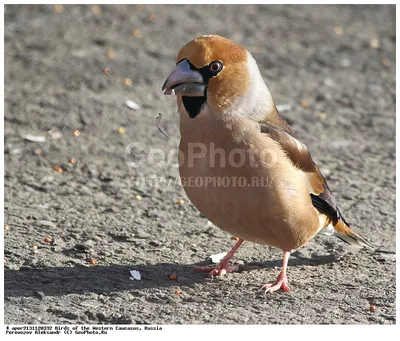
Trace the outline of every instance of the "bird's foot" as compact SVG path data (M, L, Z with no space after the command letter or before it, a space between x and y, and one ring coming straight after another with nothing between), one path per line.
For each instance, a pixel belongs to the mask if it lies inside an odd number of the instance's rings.
M239 267L236 265L232 266L229 264L230 260L236 251L244 241L243 239L239 239L235 245L232 249L219 264L219 265L213 268L214 267L197 267L193 269L196 271L209 272L209 277L212 278L216 276L222 277L224 274L232 272L238 271Z
M274 284L268 283L263 286L262 289L265 289L265 294L274 292L280 289L281 289L286 292L289 292L290 290L289 286L288 285L288 281L286 275L281 273Z
M224 264L223 262L216 267L197 267L193 269L196 271L205 272L209 272L209 273L208 277L213 278L216 276L222 277L224 274L233 272L238 271L239 267L236 265L229 265L229 263Z

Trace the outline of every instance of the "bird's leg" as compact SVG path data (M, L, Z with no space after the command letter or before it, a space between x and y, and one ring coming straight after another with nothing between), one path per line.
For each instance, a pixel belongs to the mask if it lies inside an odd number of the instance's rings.
M238 270L238 267L229 265L229 262L232 257L237 250L244 241L243 239L239 239L235 245L219 264L219 265L213 268L211 267L197 267L193 269L196 271L210 271L209 276L209 277L213 278L215 276L222 276L226 273L233 272Z
M264 285L261 289L265 289L265 294L267 293L271 293L280 289L281 289L286 292L290 291L290 289L288 285L288 281L286 273L287 266L290 254L290 252L284 252L284 256L283 260L282 269L275 283L273 284L269 283Z

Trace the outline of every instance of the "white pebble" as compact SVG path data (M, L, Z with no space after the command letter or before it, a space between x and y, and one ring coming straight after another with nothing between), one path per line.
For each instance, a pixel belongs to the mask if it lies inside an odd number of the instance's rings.
M216 264L221 262L220 261L227 255L227 252L224 252L220 253L213 255L210 256L211 261Z
M130 273L132 279L137 280L141 280L141 275L139 271L135 270L131 270Z
M125 103L127 107L131 108L129 109L137 110L141 109L141 106L135 102L131 100L127 100Z

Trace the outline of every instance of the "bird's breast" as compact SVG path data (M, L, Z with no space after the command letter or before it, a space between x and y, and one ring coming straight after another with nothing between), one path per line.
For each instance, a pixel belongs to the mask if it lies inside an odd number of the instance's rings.
M276 246L282 249L291 250L301 246L315 234L318 224L318 218L312 205L304 179L304 175L293 166L277 143L260 132L257 123L244 119L222 120L205 111L201 113L194 119L182 114L180 128L181 135L179 159L181 181L187 195L200 212L217 226L238 237L258 243Z

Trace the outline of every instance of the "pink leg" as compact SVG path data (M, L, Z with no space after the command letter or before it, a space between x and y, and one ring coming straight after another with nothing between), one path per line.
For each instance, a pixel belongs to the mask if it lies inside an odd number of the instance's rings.
M239 239L237 243L235 245L231 250L220 263L217 267L214 268L210 267L197 267L193 269L196 271L206 271L204 272L210 271L209 273L209 277L213 278L215 276L221 276L221 277L226 273L233 272L238 270L238 266L231 266L230 267L229 262L232 257L237 250L244 241L243 239Z
M288 280L286 275L286 271L289 258L290 254L290 252L284 252L284 256L283 260L282 269L275 283L273 284L269 283L264 285L261 289L265 289L265 294L267 293L271 293L280 289L284 290L286 292L290 291L290 289L288 285Z

